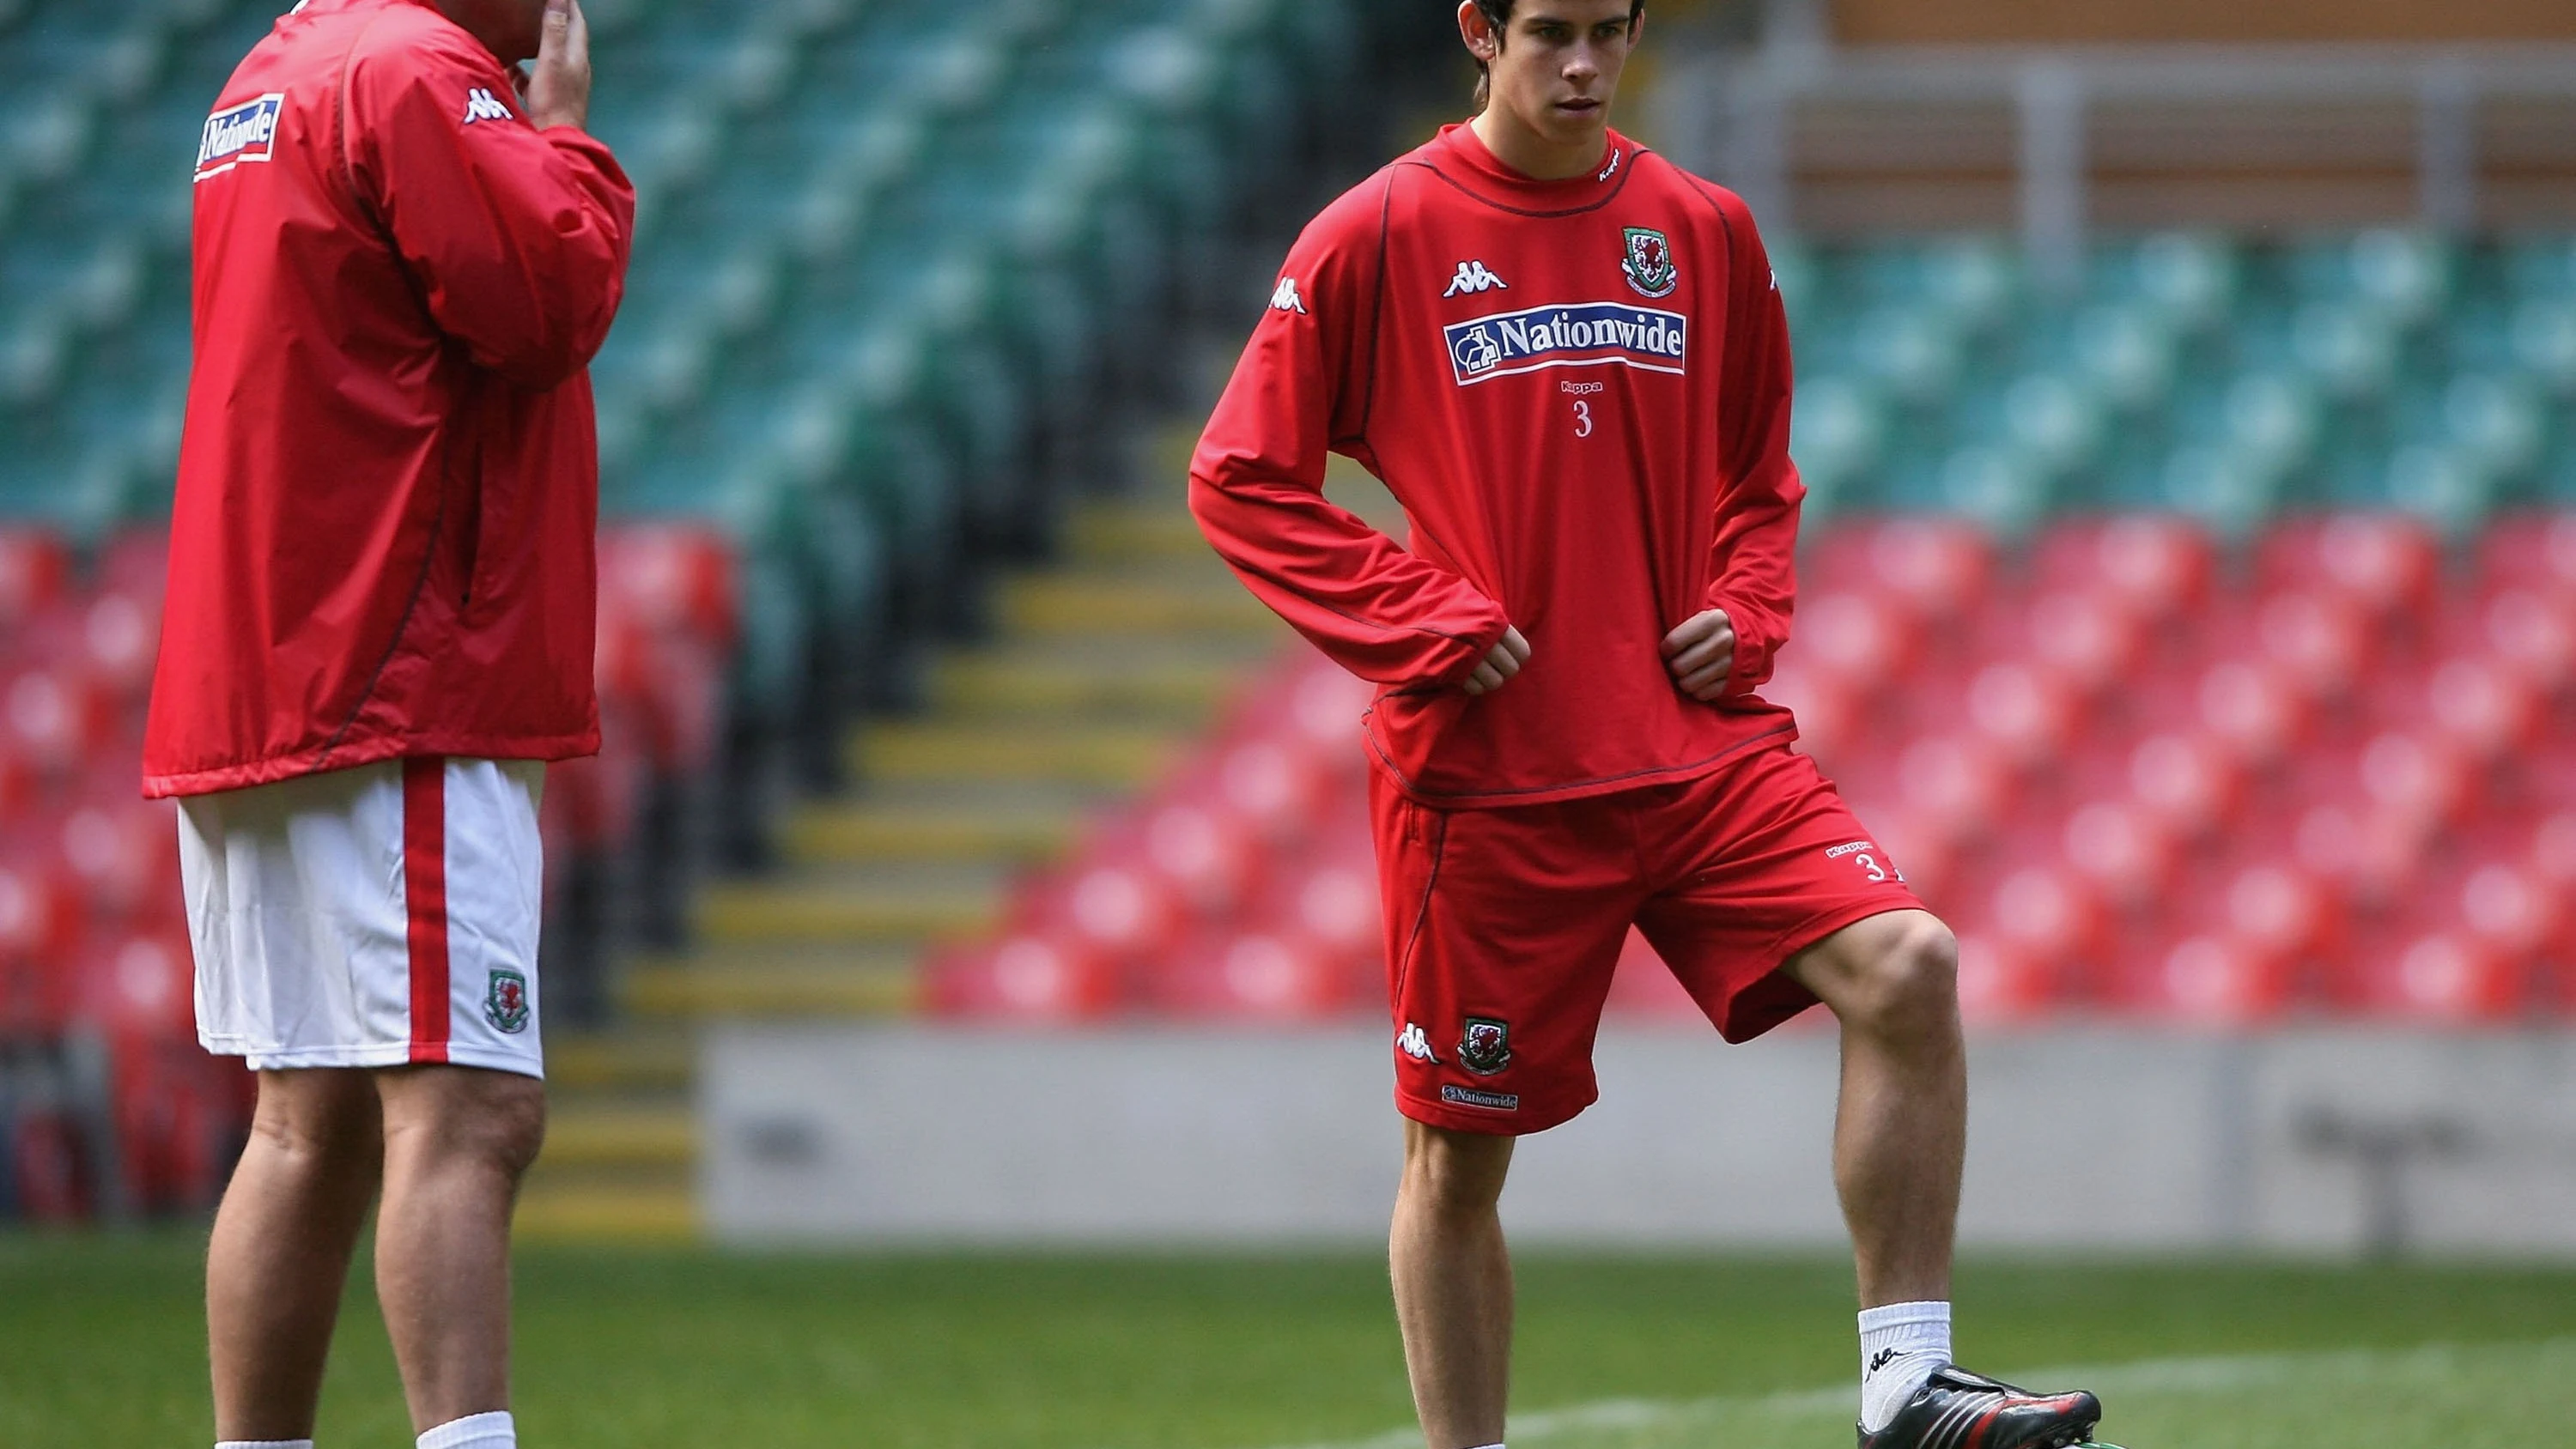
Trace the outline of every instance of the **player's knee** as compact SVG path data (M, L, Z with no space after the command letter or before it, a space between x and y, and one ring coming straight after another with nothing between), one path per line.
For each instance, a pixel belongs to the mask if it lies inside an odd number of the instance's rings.
M337 1080L338 1073L264 1074L249 1131L262 1150L320 1172L371 1171L381 1156L381 1130L375 1098L361 1083L345 1084Z
M406 1096L400 1114L388 1117L388 1132L407 1159L498 1170L515 1180L534 1162L545 1140L546 1110L542 1081L506 1073L456 1069L447 1071L430 1092Z
M475 1156L517 1178L533 1164L544 1144L547 1116L543 1085L535 1079L511 1076L502 1089L491 1094L493 1110L469 1128L469 1139Z
M1916 913L1893 926L1863 969L1859 1003L1861 1024L1883 1034L1908 1035L1947 1030L1957 1011L1958 948L1954 935L1941 921L1927 914Z
M1498 1202L1507 1174L1514 1139L1507 1136L1458 1132L1409 1122L1404 1171L1404 1194L1421 1208L1440 1218L1472 1218L1491 1212Z

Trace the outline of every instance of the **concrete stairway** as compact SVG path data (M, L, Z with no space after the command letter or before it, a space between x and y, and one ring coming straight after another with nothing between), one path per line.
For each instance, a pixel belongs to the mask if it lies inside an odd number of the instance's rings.
M521 1233L551 1238L682 1239L698 1232L692 1190L697 1148L688 1092L696 1027L727 1016L826 1018L906 1012L916 1000L918 967L927 949L992 925L1015 873L1064 849L1087 808L1142 787L1207 720L1234 682L1293 637L1234 580L1197 534L1180 494L1194 427L1159 437L1146 453L1147 485L1076 510L1061 563L1002 584L992 639L952 651L935 663L920 715L864 724L849 742L854 788L841 798L806 803L784 826L784 866L762 878L717 882L697 902L697 948L682 956L634 962L624 984L625 1028L601 1038L550 1043L554 1106L549 1141L521 1204Z

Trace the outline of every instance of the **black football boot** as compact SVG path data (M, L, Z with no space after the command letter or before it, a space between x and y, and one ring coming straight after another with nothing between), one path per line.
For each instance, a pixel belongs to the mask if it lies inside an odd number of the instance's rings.
M2101 1416L2101 1403L2093 1393L2081 1391L2050 1395L2036 1394L1950 1366L1936 1371L1924 1387L1879 1433L1859 1432L1859 1449L2066 1449L2087 1444Z

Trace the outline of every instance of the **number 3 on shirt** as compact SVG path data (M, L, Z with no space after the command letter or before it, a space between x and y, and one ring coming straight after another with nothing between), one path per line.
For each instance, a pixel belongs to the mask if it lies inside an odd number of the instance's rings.
M1575 436L1580 439L1591 436L1595 428L1588 400L1578 398L1572 402L1576 417Z

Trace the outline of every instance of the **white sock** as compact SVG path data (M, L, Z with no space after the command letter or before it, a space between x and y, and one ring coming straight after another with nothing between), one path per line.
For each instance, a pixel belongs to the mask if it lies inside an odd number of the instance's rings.
M517 1449L514 1422L511 1413L497 1411L473 1415L436 1426L418 1436L416 1449Z
M1889 1305L1860 1312L1859 1321L1863 1365L1860 1427L1869 1434L1881 1431L1922 1388L1934 1372L1952 1363L1952 1311L1949 1302L1915 1302Z
M1476 1449L1505 1449L1504 1443L1498 1442L1494 1444L1486 1446L1476 1446Z
M282 1441L221 1441L216 1444L215 1449L314 1449L314 1441L309 1439Z

